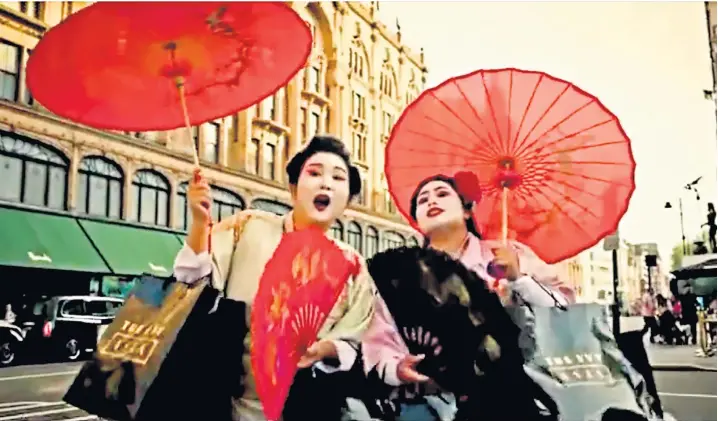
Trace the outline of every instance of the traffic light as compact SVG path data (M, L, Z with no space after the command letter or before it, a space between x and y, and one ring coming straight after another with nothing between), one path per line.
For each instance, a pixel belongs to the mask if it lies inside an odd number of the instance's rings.
M657 265L657 256L655 255L646 255L645 258L645 263L647 267L656 267Z

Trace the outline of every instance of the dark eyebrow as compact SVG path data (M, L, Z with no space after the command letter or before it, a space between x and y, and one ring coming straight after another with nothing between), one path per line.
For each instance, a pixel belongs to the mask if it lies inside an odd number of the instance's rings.
M315 163L311 163L306 165L306 168L313 168L324 169L324 165L320 163L316 162ZM347 170L340 166L336 166L332 169L335 171L340 171L346 174Z
M448 189L446 186L440 185L436 187L432 190L436 191ZM421 196L425 194L428 194L428 191L426 190L422 190L419 194L418 196Z

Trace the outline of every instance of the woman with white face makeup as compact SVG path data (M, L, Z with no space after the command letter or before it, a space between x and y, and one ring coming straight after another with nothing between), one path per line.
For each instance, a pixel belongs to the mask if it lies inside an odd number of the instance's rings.
M193 218L185 244L176 259L174 269L175 277L182 282L193 282L210 274L217 285L227 284L227 298L251 304L265 266L278 245L283 233L312 226L318 227L326 232L346 208L348 204L361 190L361 180L357 169L351 165L348 152L340 140L327 136L317 136L287 164L286 170L294 210L284 217L256 210L243 211L215 226L212 232L211 256L208 252L208 240L211 204L210 187L200 175L191 182L188 191L188 201ZM334 240L339 247L355 257L362 266L358 275L348 280L347 285L318 335L318 340L301 359L299 366L317 374L316 369L326 373L348 372L355 363L360 337L369 325L373 315L375 287L367 272L363 258L347 244ZM243 382L246 390L233 401L233 419L245 421L264 421L261 404L256 394L249 361L249 345L242 356L244 364ZM299 415L284 414L284 420L296 419ZM318 401L299 403L310 406ZM316 407L313 414L318 415L321 408ZM250 343L249 332L244 343ZM232 271L227 273L231 261Z
M501 241L482 240L472 216L472 207L482 198L477 178L472 173L459 173L453 177L442 175L433 176L421 182L412 196L410 211L415 224L425 236L425 246L444 252L459 261L489 283L490 288L502 287L504 304L521 302L536 306L565 306L574 301L573 291L560 282L550 266L543 262L529 247L511 240L505 247ZM427 383L431 380L416 370L416 366L425 357L411 355L397 329L390 312L380 299L372 325L363 340L364 347L365 371L376 369L386 383L393 386L415 383ZM424 402L402 405L400 420L430 421L437 420L451 420L456 410L454 398L450 393L439 393L425 396Z

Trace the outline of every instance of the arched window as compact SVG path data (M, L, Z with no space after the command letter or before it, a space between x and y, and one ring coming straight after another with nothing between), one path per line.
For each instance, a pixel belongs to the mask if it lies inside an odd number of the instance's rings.
M4 200L63 210L66 208L68 161L61 153L39 142L16 135L0 131L0 187L0 200Z
M378 252L379 248L379 239L378 232L375 228L371 226L367 228L367 235L366 252L365 257L370 258Z
M383 250L400 247L405 245L405 241L404 237L400 234L393 231L389 231L384 234L383 239Z
M278 202L264 199L257 199L252 202L251 206L252 208L274 213L278 215L282 216L286 214L292 210L291 206Z
M140 170L135 173L132 184L132 190L134 201L134 207L132 216L132 220L143 223L162 226L168 226L169 220L169 184L166 178L157 172L150 170Z
M347 230L347 242L357 251L361 254L363 253L363 249L362 232L361 227L355 222L353 221L349 223Z
M410 246L414 247L419 245L419 243L416 237L412 236L410 236L407 241L407 245Z
M214 222L219 222L225 217L230 216L244 209L245 204L241 197L235 193L225 189L215 186L211 186L212 196L212 217ZM177 188L177 198L175 207L176 217L176 226L183 230L187 230L191 220L188 207L186 193L187 195L188 182L181 182Z
M344 239L344 232L342 223L338 220L332 225L331 230L331 234L333 238L343 241Z
M120 219L122 215L122 193L124 177L121 168L115 163L104 157L84 157L79 166L78 176L76 208L78 212L111 218Z
M213 219L215 222L219 222L224 218L231 216L245 208L245 205L240 196L233 192L216 186L212 186L213 215Z

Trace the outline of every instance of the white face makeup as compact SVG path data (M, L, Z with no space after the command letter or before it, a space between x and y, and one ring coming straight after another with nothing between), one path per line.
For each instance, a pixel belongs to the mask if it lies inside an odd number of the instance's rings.
M340 217L348 205L349 193L349 172L346 164L338 155L326 152L318 152L311 156L305 163L300 173L296 187L293 191L293 201L295 215L298 219L327 227Z
M434 231L438 229L448 229L465 224L466 215L460 198L454 189L444 181L436 180L429 182L423 186L417 197L416 216L417 223L419 228L424 234L429 235Z

